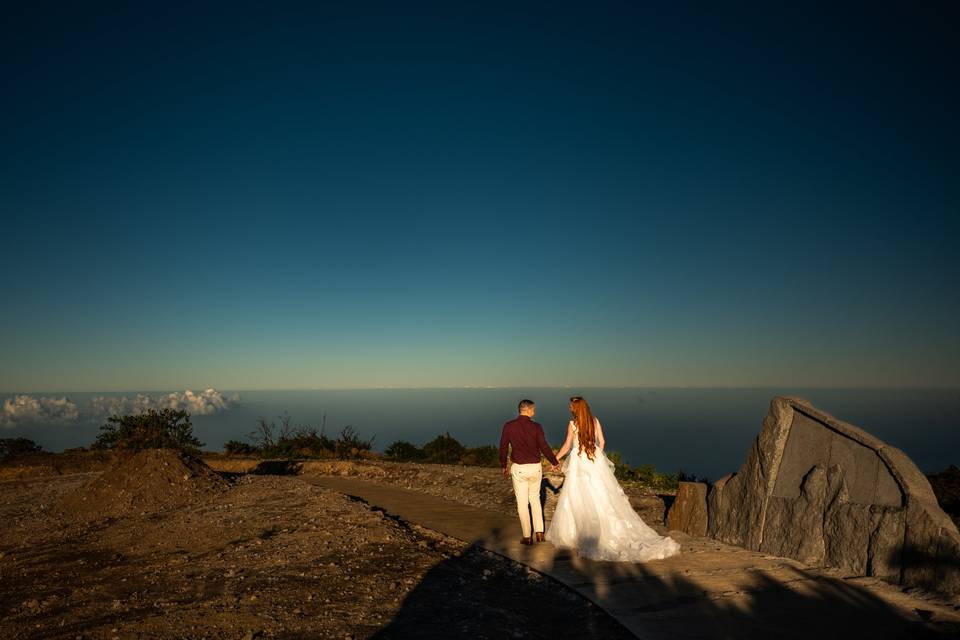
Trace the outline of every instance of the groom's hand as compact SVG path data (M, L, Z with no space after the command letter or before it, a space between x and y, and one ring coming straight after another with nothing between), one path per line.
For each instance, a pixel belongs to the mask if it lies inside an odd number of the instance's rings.
M502 476L503 478L507 478L509 475L508 467L503 467L502 470Z

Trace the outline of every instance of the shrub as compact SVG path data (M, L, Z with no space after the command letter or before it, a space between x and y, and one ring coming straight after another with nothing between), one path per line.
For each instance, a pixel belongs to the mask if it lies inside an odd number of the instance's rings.
M229 440L224 445L224 452L230 455L251 455L257 453L257 448L250 444L236 440Z
M466 452L466 448L448 433L439 436L423 445L423 451L428 461L436 463L447 464L458 464Z
M0 439L0 460L3 460L25 454L38 452L43 449L33 441L29 439L20 437L14 438L6 438Z
M384 455L392 460L408 462L413 461L421 461L425 459L426 455L422 449L411 443L406 441L395 441L385 449Z
M159 410L151 409L136 415L114 415L106 419L107 423L101 426L94 447L102 449L108 449L138 451L143 449L164 448L177 449L195 455L199 454L202 443L192 435L192 424L186 411L168 408Z
M615 469L614 471L617 478L623 480L628 473L630 468L622 459L622 455L617 451L607 451L606 455L609 460L614 463Z
M636 482L653 489L664 490L675 490L678 486L678 476L674 474L666 474L657 472L654 465L650 464L633 467L623 461L620 452L611 451L606 454L615 467L615 475L619 480L629 482Z
M258 418L256 430L247 435L255 443L255 447L261 451L271 450L277 446L278 442L288 439L292 433L292 428L290 425L291 418L286 412L280 417L280 426L273 422L268 423L264 417Z
M475 466L499 466L499 451L497 447L488 445L471 448L465 447L447 432L426 444L421 448L407 441L395 441L385 449L384 456L392 460L403 462L423 462L449 464L459 464Z
M363 457L363 452L368 452L372 449L374 437L367 440L361 439L352 427L348 425L342 429L340 434L334 442L334 452L338 458L350 458Z
M362 439L351 426L345 426L335 440L325 435L325 416L324 426L319 429L309 425L291 426L291 417L285 412L279 419L279 424L267 421L262 417L257 420L257 429L248 436L254 443L252 449L262 457L299 459L332 457L347 458L358 458L369 457L373 444L374 438Z
M707 484L711 485L709 479L705 477L700 477L695 474L691 474L685 473L682 469L677 471L677 482L698 482Z
M499 449L491 445L486 445L467 449L466 453L461 459L461 463L467 465L493 467L499 466Z

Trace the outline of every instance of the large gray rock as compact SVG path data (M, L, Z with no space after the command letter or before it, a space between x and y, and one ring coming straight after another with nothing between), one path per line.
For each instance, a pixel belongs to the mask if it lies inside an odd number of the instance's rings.
M744 464L737 473L717 481L708 497L708 535L756 551L793 558L812 566L836 567L851 576L877 576L894 583L930 588L960 595L960 534L951 519L940 509L928 480L902 451L890 446L862 430L836 419L798 398L776 397Z

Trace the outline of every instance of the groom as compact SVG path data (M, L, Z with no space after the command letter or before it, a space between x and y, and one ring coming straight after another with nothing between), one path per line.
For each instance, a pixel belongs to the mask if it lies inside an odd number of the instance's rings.
M533 544L530 517L532 513L532 529L536 536L536 541L540 542L544 541L544 528L543 515L540 500L540 492L542 477L541 454L547 458L556 470L559 463L554 453L545 440L544 431L540 424L532 420L536 407L533 401L525 399L518 404L519 416L504 424L500 441L499 456L504 478L510 475L512 479L523 536L522 543L526 545ZM508 448L511 449L509 457L513 463L508 472Z

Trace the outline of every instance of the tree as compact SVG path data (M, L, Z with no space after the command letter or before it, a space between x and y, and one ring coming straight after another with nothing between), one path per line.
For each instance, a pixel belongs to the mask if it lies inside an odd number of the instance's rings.
M193 436L190 416L186 411L167 408L162 410L150 409L138 415L114 415L108 418L106 423L101 428L95 444L95 448L137 451L144 449L163 448L177 449L195 455L199 454L203 443Z
M38 452L43 449L33 441L29 439L21 437L9 438L0 439L0 460L11 458L15 456L30 453Z

